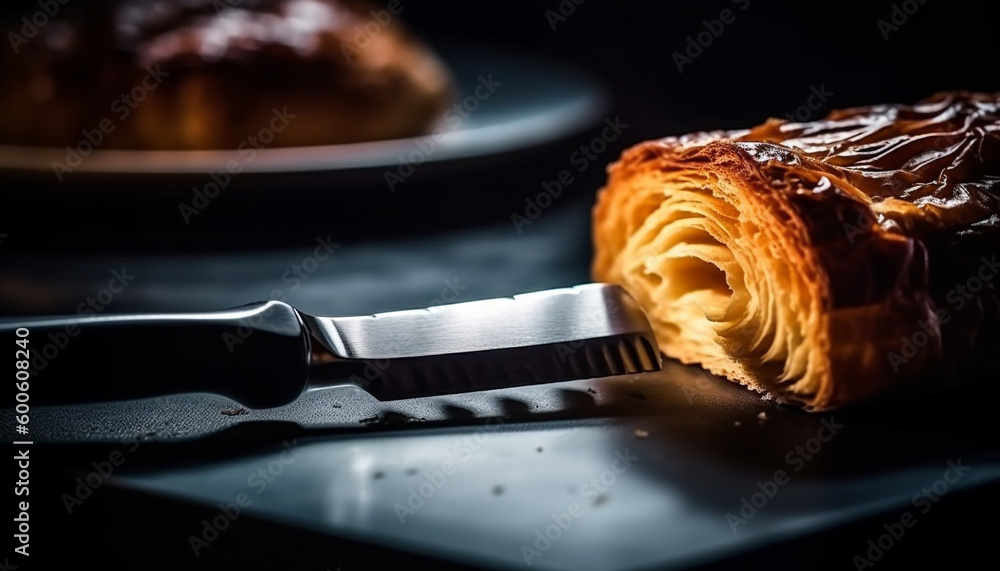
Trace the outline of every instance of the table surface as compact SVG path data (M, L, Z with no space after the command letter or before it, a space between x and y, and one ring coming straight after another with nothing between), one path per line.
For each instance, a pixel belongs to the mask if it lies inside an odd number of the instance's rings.
M566 569L688 568L881 513L922 515L921 491L948 476L947 490L971 489L1000 479L1000 443L990 424L989 402L961 395L819 416L784 407L696 368L668 362L664 372L381 404L354 386L313 391L285 408L240 411L233 401L208 395L179 395L141 401L33 409L32 436L36 443L71 444L76 455L100 460L117 451L126 459L107 487L213 507L245 498L245 514L285 526L479 567ZM425 306L440 300L466 301L587 282L589 199L567 201L519 234L508 221L452 232L371 243L344 244L305 281L284 283L281 275L309 252L300 248L242 253L67 257L40 265L32 254L15 254L0 272L0 280L20 292L34 292L45 308L68 308L85 292L99 289L111 270L124 267L137 278L111 303L116 311L212 310L266 298L273 289L282 287L290 304L317 315L364 313ZM947 474L950 462L971 467L959 479ZM145 451L145 461L128 462L134 448ZM178 544L196 530L176 530Z

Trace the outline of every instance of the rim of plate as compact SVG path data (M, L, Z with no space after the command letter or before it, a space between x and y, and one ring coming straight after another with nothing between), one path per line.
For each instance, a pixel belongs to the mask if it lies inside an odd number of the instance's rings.
M201 174L225 169L230 160L239 162L242 173L276 173L353 170L395 166L410 153L420 148L416 144L433 137L435 146L422 162L439 162L497 154L526 148L557 140L588 127L608 106L609 98L603 86L594 78L571 65L559 63L558 68L566 92L575 95L555 104L526 106L525 112L513 117L492 118L473 125L465 125L434 135L346 144L265 148L257 150L252 162L242 158L236 149L200 150L136 150L112 149L91 151L71 172L104 175ZM0 171L54 174L53 161L66 164L67 148L12 145L0 145ZM520 63L515 56L510 56L511 62ZM536 63L536 71L542 68Z

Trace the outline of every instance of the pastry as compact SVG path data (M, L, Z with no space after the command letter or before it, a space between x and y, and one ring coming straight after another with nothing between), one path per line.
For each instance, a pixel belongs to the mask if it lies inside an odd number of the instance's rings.
M181 3L161 0L127 0L111 4L97 3L82 13L53 21L6 53L0 67L4 79L0 102L10 114L0 127L0 143L76 148L82 140L102 148L186 150L336 144L417 136L431 131L451 101L452 89L448 72L436 56L402 27L399 2L378 8L353 0L192 0Z
M828 410L911 389L926 390L1000 369L1000 128L1000 93L943 92L912 105L876 105L834 111L821 120L795 123L773 118L750 130L705 132L647 142L629 148L610 169L593 212L594 279L622 284L648 312L663 353L810 411Z

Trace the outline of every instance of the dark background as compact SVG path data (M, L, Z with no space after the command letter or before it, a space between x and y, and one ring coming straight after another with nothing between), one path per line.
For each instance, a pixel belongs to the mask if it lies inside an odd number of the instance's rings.
M994 91L1000 89L1000 8L994 3L926 0L905 24L884 39L876 21L890 18L895 2L775 2L751 0L746 11L739 11L740 4L726 0L703 2L606 2L586 0L553 31L546 19L546 10L558 10L559 1L518 1L501 3L413 2L406 12L415 26L437 36L488 42L552 54L586 67L608 80L622 113L637 117L643 131L632 136L652 137L714 128L741 128L762 122L768 116L783 117L805 102L811 85L823 85L835 94L823 110L876 103L910 103L940 90L955 89ZM684 49L688 37L704 30L702 20L715 19L725 7L736 11L736 19L684 72L678 72L671 55Z
M1000 91L1000 8L994 2L910 1L905 8L918 10L886 38L876 22L890 19L900 2L774 2L751 0L745 12L734 1L690 2L530 1L476 2L403 0L402 18L434 45L486 45L555 57L588 70L605 81L614 99L609 115L620 115L631 127L606 156L610 157L626 146L649 138L698 130L749 127L770 116L783 117L805 104L814 87L832 94L814 114L816 118L835 108L878 103L911 103L943 89ZM159 225L172 226L175 221L158 218L164 210L150 205L157 194L147 187L112 194L58 188L45 194L32 190L34 182L4 180L5 191L17 200L0 212L0 226L30 230L11 233L6 247L24 249L63 248L133 250L193 248L201 250L233 247L233 228L264 217L269 228L279 223L288 229L263 238L257 245L311 240L310 216L320 217L320 224L343 227L345 236L380 235L384 229L419 231L507 216L525 194L509 190L523 180L537 181L550 176L552 156L564 157L573 147L569 140L564 147L517 158L518 178L493 180L491 186L478 176L479 192L458 177L414 182L461 196L476 192L478 205L436 206L412 221L414 203L399 199L380 205L382 224L367 221L358 229L357 216L341 215L353 209L371 211L370 200L355 204L339 195L332 213L333 200L328 193L284 193L279 204L266 193L224 198L231 206L200 218L195 232L156 231ZM733 9L737 18L680 73L672 56L686 49L687 40L705 29L703 21L717 19L722 9ZM0 11L9 20L38 10L34 1L6 2ZM591 195L602 182L597 168L592 177L575 187L574 192ZM85 0L72 0L62 9L66 14L86 6ZM546 12L573 12L552 26ZM247 236L240 237L237 248L247 246ZM477 175L491 172L476 165Z
M469 287L470 299L576 283L587 280L587 211L604 175L591 168L546 220L524 236L511 233L508 219L540 180L548 179L580 141L569 140L531 152L446 173L425 168L410 194L393 202L372 195L369 186L384 187L380 180L358 180L354 197L309 184L299 191L287 180L229 192L191 229L178 229L172 205L183 188L127 188L128 192L108 192L104 186L41 189L36 183L13 177L0 177L0 231L10 235L0 243L0 315L68 313L118 263L138 264L158 279L162 297L139 295L139 285L114 301L118 310L218 309L249 302L272 286L245 287L255 276L245 260L262 260L256 271L270 280L309 249L316 235L329 233L364 252L328 271L330 280L355 276L371 296L352 300L359 312L411 307L436 296L442 280L458 275ZM605 156L609 160L626 146L650 138L699 130L749 127L771 116L783 117L805 103L813 86L833 93L815 116L836 108L877 103L911 103L942 89L1000 91L1000 7L997 3L927 0L901 27L884 38L876 23L904 2L770 2L751 0L746 12L727 0L699 2L526 1L485 2L404 0L403 18L434 45L486 45L549 56L580 66L602 79L612 95L611 116L618 115L631 127ZM971 558L977 549L989 554L986 533L997 527L990 514L978 525L979 511L996 508L998 491L963 495L936 512L877 569L906 568L932 558L949 561L953 549ZM825 557L838 563L882 522L876 519L718 567L832 569ZM271 541L287 546L285 565L307 565L312 555L332 548L327 538L285 530L265 522L247 523L244 546ZM102 529L108 525L97 511L91 520L74 519L72 527L53 530L82 561L99 563L106 554ZM680 73L671 57L725 8L735 9L736 20ZM341 560L392 566L424 564L401 554L374 553L345 541ZM188 525L203 515L188 507L159 522L112 522L151 535ZM0 6L0 16L16 19L38 10L35 2L21 0ZM545 14L561 5L575 8L553 31ZM542 244L558 254L525 262ZM125 493L108 500L121 503L142 501ZM85 0L71 0L66 11L86 6ZM426 283L413 277L422 272L431 276ZM316 303L302 296L293 305ZM506 232L476 231L495 226Z

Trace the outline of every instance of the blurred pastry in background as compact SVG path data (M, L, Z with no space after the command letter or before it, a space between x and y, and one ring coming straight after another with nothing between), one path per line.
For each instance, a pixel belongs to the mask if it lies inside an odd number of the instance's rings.
M5 112L0 127L0 143L50 147L75 146L83 141L102 148L156 150L224 149L245 147L325 145L410 137L431 132L452 100L453 89L448 70L435 54L402 26L400 19L403 5L395 2L379 9L354 0L128 0L61 14L30 36L21 33L0 59L0 100Z

